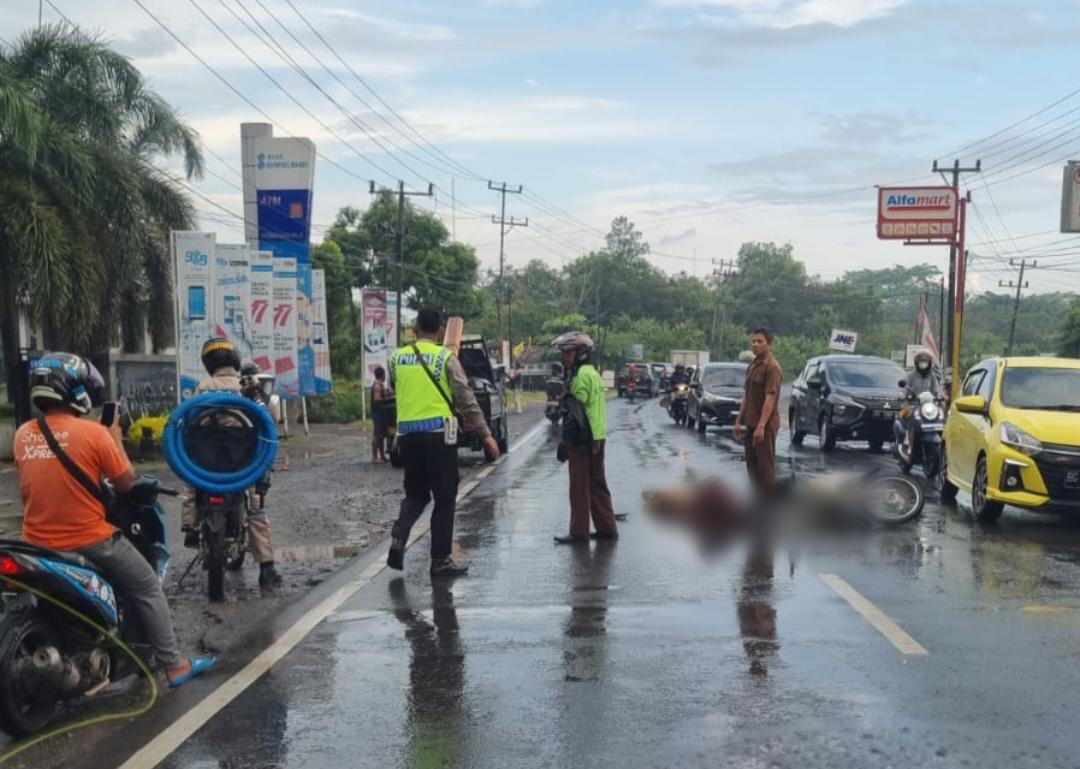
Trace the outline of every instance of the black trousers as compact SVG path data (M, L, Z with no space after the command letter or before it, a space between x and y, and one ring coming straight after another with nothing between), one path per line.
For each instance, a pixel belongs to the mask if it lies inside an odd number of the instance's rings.
M456 446L446 446L442 432L399 436L399 449L404 469L405 497L401 503L399 516L392 529L392 537L407 540L412 527L422 514L428 503L434 498L431 526L431 558L436 559L448 557L451 553L459 477Z

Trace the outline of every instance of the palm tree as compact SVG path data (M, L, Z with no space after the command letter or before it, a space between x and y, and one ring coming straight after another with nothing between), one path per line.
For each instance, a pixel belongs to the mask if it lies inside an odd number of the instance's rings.
M20 306L44 329L46 346L86 353L101 352L121 334L126 347L138 343L146 319L156 348L164 346L172 335L171 282L166 241L168 230L192 228L195 212L178 178L154 164L163 158L180 157L187 179L202 177L202 157L196 134L161 97L152 91L133 64L95 37L62 25L42 27L21 37L10 50L0 50L0 327L10 389L17 372L16 325Z

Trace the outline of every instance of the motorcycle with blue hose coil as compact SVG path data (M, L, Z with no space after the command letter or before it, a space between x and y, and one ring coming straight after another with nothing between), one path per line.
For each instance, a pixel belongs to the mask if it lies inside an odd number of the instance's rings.
M232 392L211 392L198 395L186 401L171 414L163 438L166 461L176 474L195 489L195 499L199 554L181 577L181 582L196 564L202 563L207 572L208 598L212 601L223 601L225 572L240 570L247 552L247 517L253 505L262 506L270 486L270 472L276 455L277 439L276 426L270 410L258 399Z
M137 672L137 664L113 639L119 639L145 658L151 656L135 612L126 610L125 601L97 567L77 553L57 551L17 541L0 541L0 590L3 594L4 616L0 628L0 730L18 738L42 730L60 703L96 695L112 682ZM180 492L163 486L155 477L141 476L128 494L118 495L106 483L104 490L109 499L107 520L133 544L163 581L167 572L170 558L159 494L175 496ZM92 621L92 625L57 604L63 605Z

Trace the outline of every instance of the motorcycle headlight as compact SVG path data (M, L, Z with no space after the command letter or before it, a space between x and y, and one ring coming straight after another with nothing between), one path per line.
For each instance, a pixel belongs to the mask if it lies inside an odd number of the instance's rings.
M1034 437L1008 422L1002 422L1000 429L1000 439L1002 443L1015 449L1026 455L1030 456L1039 453L1043 448L1041 442Z
M933 421L941 418L941 411L935 402L924 402L920 407L920 414L924 420Z

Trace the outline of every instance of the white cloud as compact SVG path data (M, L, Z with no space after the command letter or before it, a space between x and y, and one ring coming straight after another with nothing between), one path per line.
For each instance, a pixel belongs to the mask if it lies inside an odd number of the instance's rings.
M868 20L880 17L905 4L909 0L655 0L655 4L667 8L717 9L727 11L728 15L702 17L708 22L722 26L737 23L744 26L782 29L819 24L824 24L839 27L851 27Z
M492 7L499 7L514 8L524 10L532 9L542 4L545 0L485 0L485 5Z

